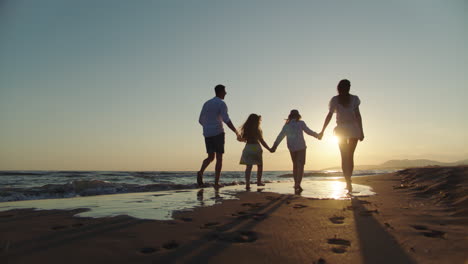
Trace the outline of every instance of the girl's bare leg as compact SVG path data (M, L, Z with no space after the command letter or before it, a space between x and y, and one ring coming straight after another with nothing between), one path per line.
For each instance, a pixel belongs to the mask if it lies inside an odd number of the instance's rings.
M262 182L263 166L262 164L258 164L257 167L257 186L262 186L266 185Z
M251 189L250 188L250 181L251 173L253 165L247 165L246 168L245 173L246 189L247 190Z
M302 190L301 184L304 173L304 164L300 163L297 164L298 169L297 174L297 189Z

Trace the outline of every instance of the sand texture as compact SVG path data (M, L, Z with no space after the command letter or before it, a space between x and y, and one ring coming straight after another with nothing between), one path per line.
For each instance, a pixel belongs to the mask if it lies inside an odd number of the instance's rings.
M239 193L240 200L228 200L214 206L198 208L193 211L174 213L174 220L166 221L144 220L123 216L104 218L82 218L72 217L82 210L67 211L53 210L36 211L29 209L0 212L0 263L258 263L462 263L468 263L468 183L468 167L435 167L408 169L391 174L354 178L353 183L370 185L378 195L347 200L318 200L292 195L258 192L253 188L251 192Z

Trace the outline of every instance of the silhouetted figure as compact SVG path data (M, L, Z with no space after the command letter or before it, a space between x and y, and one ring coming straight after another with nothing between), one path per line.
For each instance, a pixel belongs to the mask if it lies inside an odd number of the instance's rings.
M273 153L286 135L287 139L287 145L290 152L291 157L293 165L294 189L298 192L302 191L301 183L304 173L304 166L306 162L306 146L303 134L303 132L320 140L322 135L315 132L308 128L305 122L301 120L301 116L297 110L291 110L286 122L273 145L272 149Z
M208 157L203 161L200 169L197 174L197 183L200 187L203 186L203 174L208 165L216 158L215 173L215 182L214 187L217 188L222 187L219 183L220 174L221 174L223 154L224 153L225 135L223 127L223 122L239 137L236 129L229 118L227 106L223 100L227 94L223 85L217 85L215 88L215 97L209 100L204 104L199 117L199 122L203 127L203 134L205 138L206 152L208 153Z
M253 165L257 165L257 186L262 186L266 185L262 182L263 165L262 152L262 146L271 152L272 151L266 143L263 138L262 131L260 127L261 120L261 116L254 114L250 114L247 120L242 126L240 130L240 140L246 142L246 144L242 153L240 164L246 165L245 175L246 185L246 190L250 190L250 178Z
M340 81L337 87L338 92L338 96L334 96L329 103L329 112L325 119L321 133L323 133L328 125L334 113L336 113L336 117L337 125L334 130L334 134L338 137L338 141L341 154L342 166L343 175L344 175L349 192L352 192L351 178L354 167L354 154L358 140L362 141L364 137L361 114L359 110L360 100L358 97L349 93L351 85L349 80L344 79Z

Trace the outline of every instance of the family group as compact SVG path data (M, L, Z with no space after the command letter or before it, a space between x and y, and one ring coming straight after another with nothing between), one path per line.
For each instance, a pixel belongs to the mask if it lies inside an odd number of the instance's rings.
M352 192L351 178L354 167L354 153L358 141L362 141L364 137L361 114L359 110L360 100L357 96L349 94L351 84L349 80L344 79L337 84L338 95L333 97L329 103L329 110L320 133L315 132L309 128L303 120L298 110L291 110L281 131L271 147L264 141L261 128L261 116L256 114L250 114L245 122L238 131L229 118L227 104L223 101L227 93L224 85L215 86L215 97L205 102L200 113L199 122L202 126L206 149L208 156L203 161L200 169L197 174L197 183L200 187L204 185L203 180L203 173L210 163L216 159L214 188L222 187L219 182L221 173L225 140L223 122L236 134L238 140L246 143L240 159L240 164L246 165L245 175L246 189L250 190L250 178L253 165L257 165L257 186L264 186L262 179L263 167L262 146L273 154L282 140L286 137L289 151L291 156L293 167L294 188L296 193L302 191L301 183L304 173L304 166L306 162L306 144L304 138L304 133L321 140L325 130L335 113L337 125L333 131L338 138L338 143L341 155L341 165L348 191Z

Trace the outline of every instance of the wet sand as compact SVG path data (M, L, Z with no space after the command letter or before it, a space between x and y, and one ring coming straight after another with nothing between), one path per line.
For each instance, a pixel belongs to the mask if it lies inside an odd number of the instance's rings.
M163 221L138 219L126 216L99 218L81 218L72 216L84 210L47 210L37 211L25 209L0 212L0 263L205 263L465 263L468 259L468 190L468 167L436 167L412 169L384 175L354 178L353 183L370 185L378 195L347 200L319 200L293 195L259 192L255 191L240 193L239 200L227 200L213 206L198 208L193 211L176 213L173 220Z

